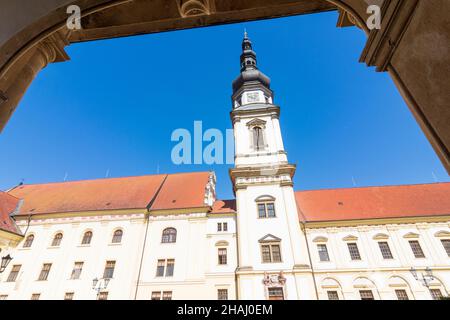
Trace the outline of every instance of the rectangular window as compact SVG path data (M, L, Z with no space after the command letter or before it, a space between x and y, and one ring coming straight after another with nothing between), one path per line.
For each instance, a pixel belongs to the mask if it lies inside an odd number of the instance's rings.
M72 292L67 292L66 294L65 292L64 300L73 300L74 296L74 293Z
M441 240L441 242L448 256L450 257L450 239L445 239Z
M273 288L268 288L268 292L269 300L284 300L283 288L279 287L275 287Z
M228 289L218 289L218 300L228 300Z
M272 218L276 217L275 211L275 207L273 202L269 203L259 203L258 206L258 217L261 218Z
M104 272L103 278L108 279L112 279L114 274L115 267L116 261L107 261L106 264Z
M0 300L7 300L8 296L9 295L0 295Z
M408 294L407 294L406 290L400 289L396 289L398 290L395 290L396 295L398 300L409 300Z
M372 290L361 290L359 291L361 299L362 300L374 300L374 298Z
M383 259L393 259L393 256L390 249L388 242L378 242L379 247L382 255Z
M163 293L162 300L172 300L172 291L164 291Z
M281 257L280 246L278 245L271 245L272 257L272 262L281 262Z
M430 289L430 293L431 293L433 299L436 300L441 300L443 297L442 293L440 289Z
M275 210L274 203L268 203L266 204L267 210L267 215L269 218L274 217L275 217Z
M330 261L328 252L326 244L318 244L317 247L319 255L320 261Z
M327 291L328 299L329 300L339 300L339 296L337 291Z
M272 263L281 262L281 256L280 245L276 244L266 244L268 245L263 245L261 246L262 260L263 263Z
M224 232L228 231L228 226L227 222L224 222L223 225L223 230Z
M221 265L226 265L227 263L227 249L225 248L219 248L218 251L218 264Z
M410 240L409 243L413 253L416 259L417 258L425 258L424 252L423 251L420 245L419 241L415 240Z
M98 295L98 300L107 300L108 298L108 292L104 291L105 292L100 292Z
M351 259L352 260L361 260L361 258L358 247L356 243L347 243L347 244L349 251Z
M270 245L263 245L261 246L262 256L262 262L265 263L270 263L271 261Z
M175 260L173 259L169 259L168 261L167 259L166 276L166 277L173 276L174 272L174 268Z
M217 223L217 231L220 232L222 231L222 223Z
M21 269L21 265L13 265L13 266L9 275L7 279L7 282L15 282L19 273L20 269Z
M266 215L265 204L258 204L258 214L259 218L266 218Z
M40 294L38 293L34 293L36 294L32 294L31 299L32 300L39 300L40 298Z
M46 264L43 264L43 266L40 274L38 280L41 281L45 281L49 278L48 277L52 264L48 264L50 263Z
M158 260L157 265L157 269L156 276L158 277L162 277L164 276L165 264L165 260Z
M151 300L161 300L161 292L157 291L159 292L152 292L151 296Z
M85 263L81 262L75 262L71 275L71 277L70 279L74 280L79 279L82 271L83 265Z

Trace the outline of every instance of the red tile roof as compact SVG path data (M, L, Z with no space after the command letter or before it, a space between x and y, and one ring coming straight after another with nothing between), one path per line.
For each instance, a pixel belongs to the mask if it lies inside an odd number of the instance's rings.
M209 181L210 173L208 172L196 172L192 173L188 173L172 174L168 176L161 190L150 208L153 210L177 209L188 208L192 208L207 207L204 202L205 200L205 190Z
M79 181L29 185L23 185L15 188L9 192L10 195L23 200L23 204L20 208L19 215L57 213L108 210L131 209L145 209L156 196L151 209L163 209L199 207L204 206L204 200L205 188L208 181L209 173L205 172L195 173L164 175L154 175Z
M236 202L233 198L233 200L218 200L214 202L211 212L213 214L232 213L236 213Z
M0 230L11 232L17 234L21 234L20 230L19 230L14 222L10 216L13 211L15 211L19 204L19 199L16 198L6 193L0 191Z
M431 184L373 187L341 189L318 190L312 191L299 191L295 193L300 220L309 222L349 220L370 219L429 216L450 215L450 183L437 183Z

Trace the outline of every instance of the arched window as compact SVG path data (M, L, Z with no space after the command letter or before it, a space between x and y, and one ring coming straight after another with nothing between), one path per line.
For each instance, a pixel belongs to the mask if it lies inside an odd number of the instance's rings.
M92 239L93 233L90 231L86 231L88 232L85 232L83 236L82 243L80 244L85 245L86 245L90 244Z
M176 241L177 232L175 228L167 228L163 230L162 237L162 243L175 243Z
M121 243L122 238L123 234L123 231L120 229L119 229L115 231L113 235L112 242L113 243Z
M57 233L54 237L52 242L52 246L57 247L55 246L60 246L63 236L63 234L61 233Z
M31 247L34 240L34 235L32 234L28 236L25 241L23 245L24 248L28 248Z
M252 129L253 131L253 142L255 150L259 151L264 149L264 142L263 131L261 127L260 127L257 126Z

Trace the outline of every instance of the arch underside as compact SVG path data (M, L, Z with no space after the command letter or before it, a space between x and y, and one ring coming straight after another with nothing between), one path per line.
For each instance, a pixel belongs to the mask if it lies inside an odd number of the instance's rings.
M309 14L337 10L337 4L342 8L351 8L343 2L350 1L363 2L364 0L256 0L251 1L237 0L224 1L210 0L156 0L150 1L122 0L40 0L39 4L25 0L16 0L14 4L1 4L5 19L0 19L0 85L0 133L4 127L18 104L5 101L14 99L8 91L15 81L18 74L23 73L22 68L29 60L33 50L47 39L57 39L59 49L51 55L47 55L37 67L32 66L33 70L53 62L67 61L69 57L64 53L64 47L72 43L185 29L190 28L304 14ZM66 9L73 3L81 8L81 30L67 30L66 23L69 16ZM341 26L347 26L348 20L343 13L340 18ZM6 19L11 15L16 19ZM24 90L28 87L23 84ZM43 2L48 2L47 7Z
M295 15L317 13L335 10L339 11L337 27L357 26L369 36L360 60L370 66L376 66L378 71L388 71L417 121L446 168L450 173L450 118L448 82L450 59L448 52L450 45L450 27L446 14L450 9L450 2L446 0L421 1L417 0L231 0L225 1L209 0L50 0L30 1L26 0L15 0L0 4L0 134L28 87L39 71L49 63L65 61L69 59L63 48L72 43L184 29ZM66 26L68 5L76 4L82 9L81 30L68 30ZM366 23L369 16L366 9L373 4L381 6L382 18L381 30L368 30Z

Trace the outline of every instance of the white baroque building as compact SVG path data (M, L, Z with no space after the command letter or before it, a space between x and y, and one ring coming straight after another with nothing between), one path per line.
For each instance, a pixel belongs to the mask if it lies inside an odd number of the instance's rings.
M269 78L257 69L256 55L246 34L242 46L241 73L233 83L233 109L231 113L235 140L235 166L230 172L236 200L217 200L215 192L216 180L213 172L185 173L18 186L0 194L0 255L3 259L0 277L0 299L288 299L437 299L450 295L450 183L305 191L294 191L293 178L297 166L289 163L283 143L279 120L280 108L275 104Z

